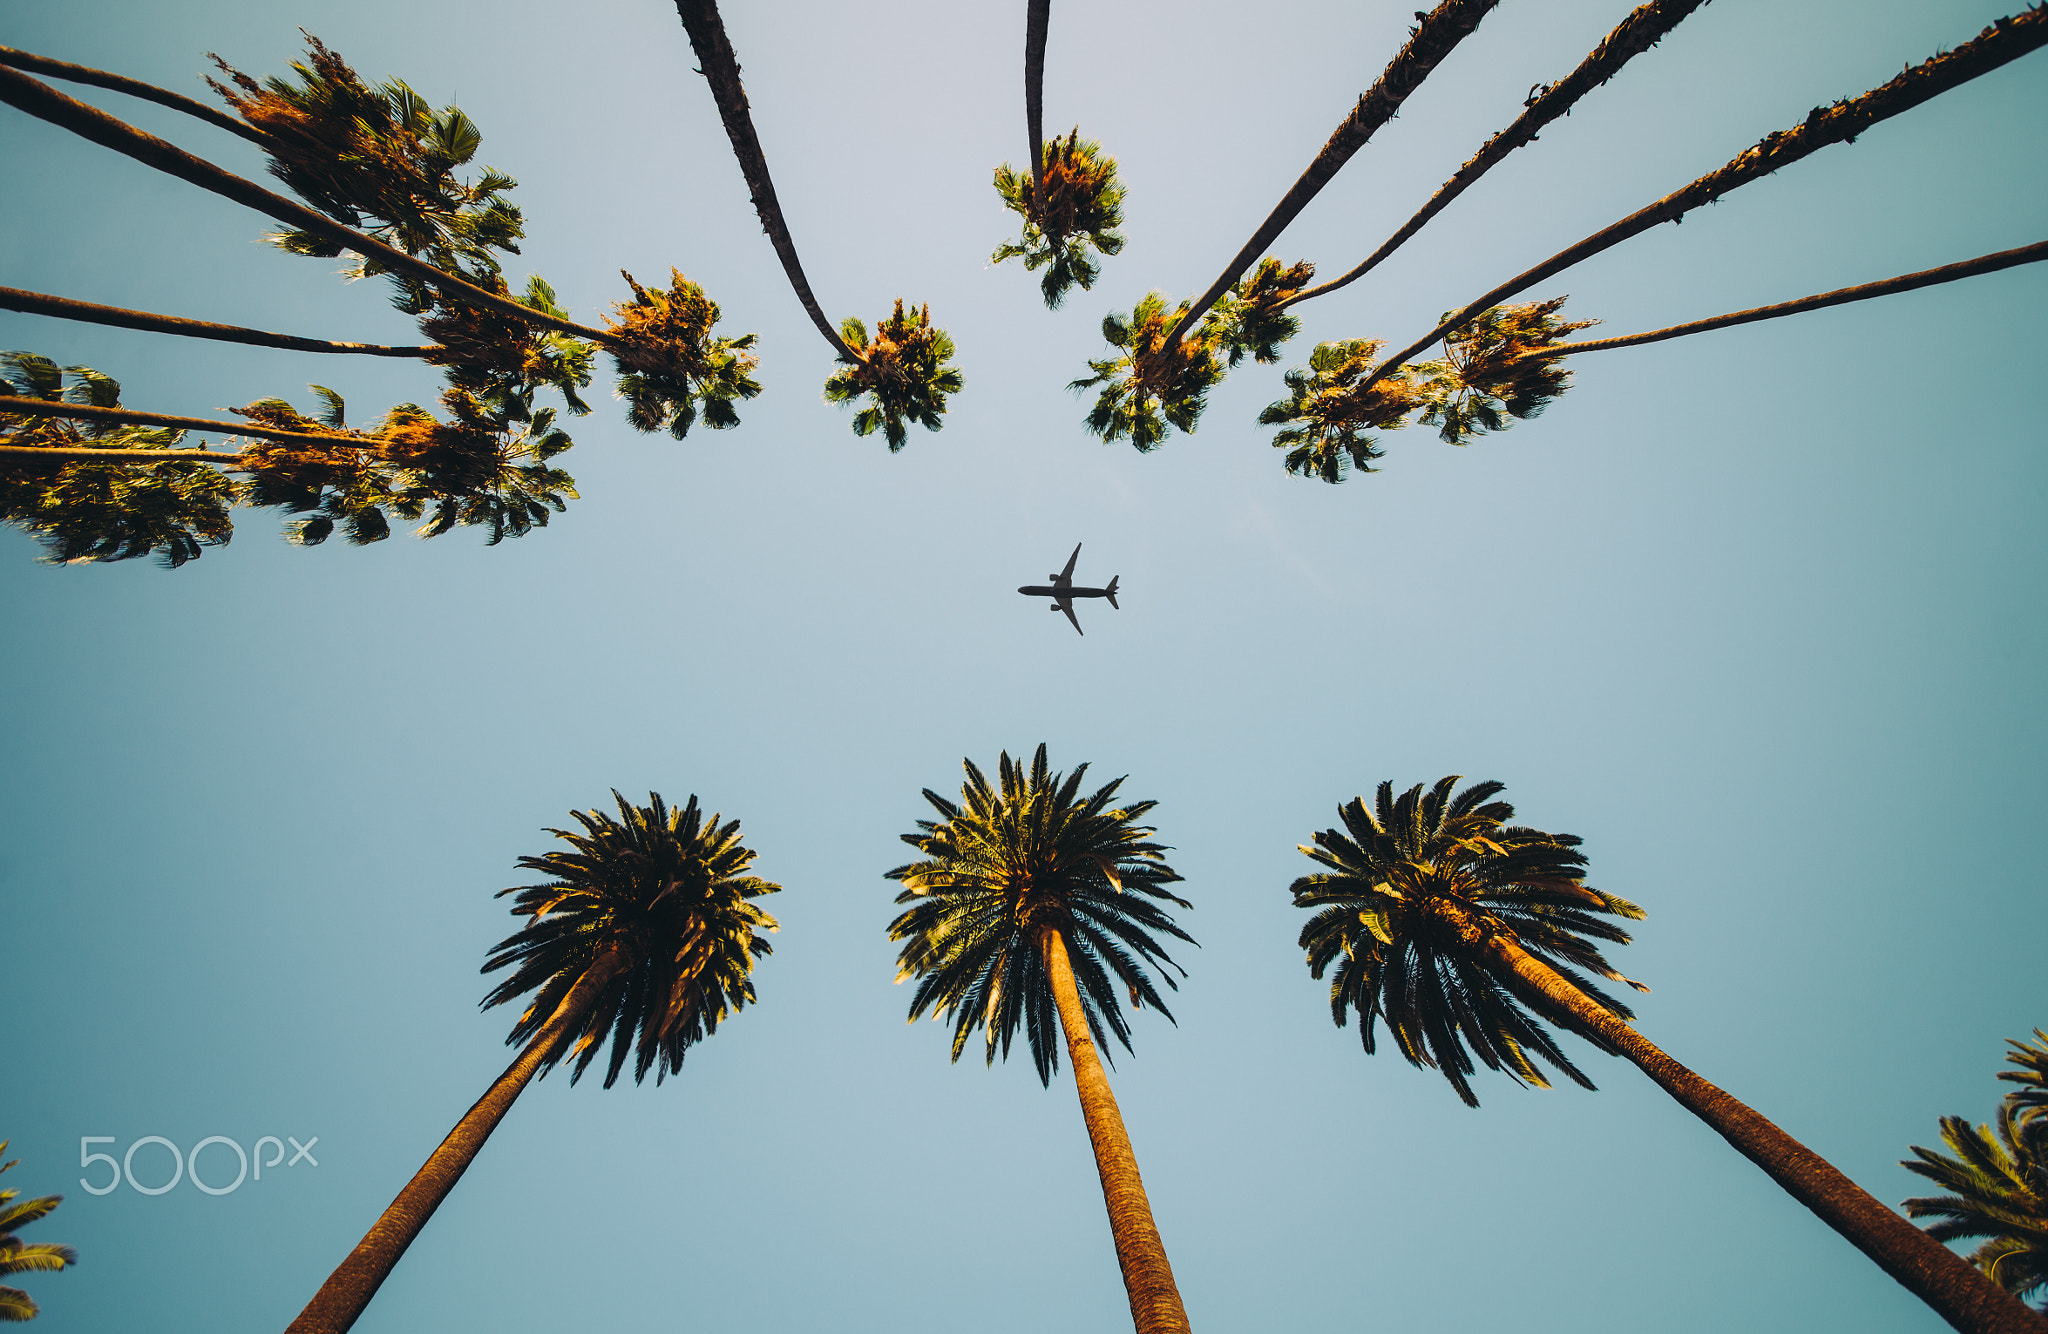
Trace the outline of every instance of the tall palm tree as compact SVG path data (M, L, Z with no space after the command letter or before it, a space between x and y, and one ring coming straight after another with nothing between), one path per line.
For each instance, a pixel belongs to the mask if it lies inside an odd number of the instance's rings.
M1895 1213L1773 1123L1648 1043L1628 1022L1631 1010L1587 975L1643 989L1614 971L1601 954L1601 943L1626 944L1628 933L1609 919L1641 919L1643 911L1627 900L1587 887L1578 837L1509 824L1514 812L1497 781L1476 783L1459 792L1455 775L1397 795L1383 782L1370 808L1361 797L1339 807L1343 830L1327 829L1301 850L1325 870L1298 878L1290 888L1296 906L1315 912L1299 935L1312 977L1330 970L1332 1019L1341 1027L1355 1008L1362 1045L1373 1052L1376 1023L1384 1018L1402 1055L1414 1065L1438 1068L1469 1106L1478 1103L1468 1079L1480 1063L1523 1082L1546 1086L1545 1064L1588 1088L1592 1084L1561 1050L1545 1024L1563 1026L1603 1051L1625 1057L1957 1329L1980 1334L2041 1334L2048 1324L1945 1247Z
M1814 109L1800 124L1771 134L1718 169L1589 236L1444 317L1436 328L1381 363L1365 384L1398 369L1474 317L1578 263L1662 223L1680 221L1685 214L1833 144L1851 142L1874 125L1902 113L2048 44L2048 7L2037 5L1995 22L1970 41L1927 60L1861 96Z
M2048 1313L2048 1113L2048 1035L2037 1029L2038 1046L2014 1039L2008 1061L2019 1068L1999 1075L2021 1086L2001 1100L1994 1126L1972 1127L1966 1117L1941 1117L1941 1135L1955 1157L1911 1145L1917 1160L1900 1164L1955 1193L1945 1196L1912 1198L1903 1203L1910 1217L1935 1219L1927 1234L1943 1242L1965 1238L1985 1239L1969 1258L1986 1276L2017 1297L2040 1296L2043 1313Z
M9 287L0 287L0 308L70 320L203 339L310 352L424 359L431 348L424 346L392 346L315 339L103 305Z
M954 346L942 329L930 329L928 306L916 322L924 332L916 337L903 322L904 301L897 299L895 315L879 322L886 329L894 319L904 338L882 336L859 346L847 336L865 327L851 318L835 328L813 294L779 203L751 114L738 60L724 26L715 0L675 0L677 12L708 84L760 220L800 305L844 365L826 383L828 401L868 398L868 407L855 415L852 429L864 437L882 425L893 452L903 446L902 420L906 415L937 431L946 408L946 395L960 388L959 373L948 365Z
M619 819L598 811L572 812L581 831L548 830L570 847L519 859L520 868L548 877L544 883L506 889L526 926L492 948L483 972L512 969L483 999L485 1009L531 995L506 1042L523 1045L520 1055L466 1114L289 1328L289 1334L340 1334L352 1325L530 1080L573 1058L573 1084L611 1041L604 1086L610 1088L632 1057L634 1080L680 1072L686 1050L755 998L750 972L755 960L772 952L760 933L778 926L753 900L781 887L746 873L755 854L740 843L737 820L705 819L693 794L683 809L669 809L658 794L639 807L614 791Z
M886 873L905 887L895 902L910 905L890 926L890 939L903 941L897 980L918 979L909 1014L913 1022L928 1011L953 1018L952 1058L957 1062L974 1030L983 1031L987 1064L1008 1053L1021 1023L1043 1084L1058 1068L1057 1036L1063 1036L1098 1170L1132 1314L1138 1334L1186 1331L1189 1326L1124 1126L1096 1047L1111 1034L1129 1050L1129 1031L1118 993L1171 1018L1150 970L1173 987L1175 964L1153 936L1162 933L1194 943L1156 901L1191 907L1163 886L1179 880L1141 820L1156 803L1112 804L1122 778L1083 796L1086 763L1065 775L1050 771L1043 743L1027 767L1001 754L996 787L968 760L960 805L926 789L923 795L943 818L918 822L919 832L901 836L922 858Z
M68 1245L23 1242L16 1234L20 1228L48 1216L61 1202L62 1196L41 1197L12 1203L20 1194L19 1190L0 1189L0 1279L31 1272L55 1272L77 1262L77 1251ZM0 1321L17 1322L32 1319L39 1313L39 1307L24 1290L0 1284ZM0 1163L0 1174L18 1165L19 1159ZM9 1141L0 1140L0 1155L4 1155Z

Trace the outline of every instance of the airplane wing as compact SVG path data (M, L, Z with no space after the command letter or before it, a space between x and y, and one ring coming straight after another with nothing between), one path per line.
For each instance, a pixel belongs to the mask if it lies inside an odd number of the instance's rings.
M1079 635L1083 633L1074 612L1072 602L1067 599L1059 599L1056 604L1073 625Z
M1078 559L1078 555L1082 545L1078 543L1064 569L1055 579L1057 583L1064 584L1071 582L1071 578Z

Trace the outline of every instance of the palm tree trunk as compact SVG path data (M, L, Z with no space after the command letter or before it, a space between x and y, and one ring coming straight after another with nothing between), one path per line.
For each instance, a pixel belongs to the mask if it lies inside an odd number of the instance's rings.
M83 322L241 344L323 353L347 353L376 356L421 358L434 349L430 346L394 346L320 340L96 304L9 287L0 287L0 308Z
M202 120L267 148L270 142L261 131L216 108L150 84L106 71L56 60L0 45L0 63L65 81L101 87L162 105Z
M14 415L167 427L221 432L226 434L342 448L377 449L383 442L375 438L274 429L250 423L228 423L213 420L59 402L30 397L0 396L0 412ZM17 446L13 449L42 451L40 446ZM52 454L62 447L52 447Z
M1200 297L1174 327L1166 342L1169 346L1183 338L1219 298L1252 266L1293 220L1377 130L1396 114L1404 101L1500 0L1443 0L1421 20L1406 43L1326 143L1311 164L1207 292Z
M1485 947L1495 962L1546 1003L1542 1008L1569 1018L1571 1025L1621 1053L1786 1190L1956 1328L1969 1334L2042 1334L2048 1323L1961 1258L1859 1187L1844 1174L1754 1110L1674 1060L1511 939L1496 937Z
M1577 101L1612 78L1627 61L1651 47L1707 0L1652 0L1631 12L1571 74L1536 98L1512 124L1489 140L1425 205L1367 259L1337 279L1299 292L1275 306L1280 310L1350 284L1381 263L1484 174L1513 151L1535 141L1542 128L1569 112Z
M1025 48L1025 102L1028 137L1032 148L1033 198L1034 213L1041 216L1044 205L1044 166L1042 101L1044 62L1049 24L1049 0L1028 0Z
M1588 351L1603 350L1652 343L1689 335L1912 290L2029 263L2048 260L2048 240L1941 267L1768 306L1734 312L1661 329L1617 337L1564 344L1523 355L1518 361L1540 360Z
M676 0L677 11L710 88L758 215L797 298L823 336L847 364L860 364L864 359L855 353L824 315L808 283L781 210L751 116L736 55L725 32L715 0Z
M1095 1045L1077 989L1063 935L1048 927L1040 932L1039 944L1054 995L1081 1106L1097 1165L1118 1257L1137 1334L1187 1334L1190 1328L1122 1120Z
M2048 7L2035 7L1997 21L1971 41L1910 68L1887 83L1855 99L1815 108L1800 125L1772 134L1720 168L1594 234L1471 302L1416 342L1387 358L1359 382L1354 392L1360 394L1478 314L1584 260L1664 222L1681 220L1686 212L1716 201L1729 191L1774 172L1834 143L1852 141L1872 126L2017 59L2048 42Z
M0 101L202 188L245 205L291 227L310 232L353 252L376 259L382 266L427 283L453 300L534 326L566 333L610 347L616 342L611 334L547 315L490 292L197 157L0 63Z
M501 1119L541 1066L557 1052L603 989L626 964L619 951L610 948L593 962L555 1011L555 1015L461 1120L289 1327L286 1334L343 1334L351 1327L445 1197L452 1190Z

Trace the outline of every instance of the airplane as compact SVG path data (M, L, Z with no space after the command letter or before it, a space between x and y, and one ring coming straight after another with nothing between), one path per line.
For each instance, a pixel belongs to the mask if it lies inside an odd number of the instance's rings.
M1116 601L1120 576L1114 576L1105 588L1074 587L1071 577L1082 545L1078 543L1063 572L1047 576L1054 581L1051 586L1020 586L1017 591L1023 595L1055 598L1049 609L1064 612L1078 633L1083 633L1074 612L1071 599L1079 597L1107 598L1113 608L1120 609Z

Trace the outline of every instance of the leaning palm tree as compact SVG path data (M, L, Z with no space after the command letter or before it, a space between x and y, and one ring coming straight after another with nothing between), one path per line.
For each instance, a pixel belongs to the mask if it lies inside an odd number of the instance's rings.
M960 373L949 365L955 345L942 329L931 328L927 306L916 321L905 323L903 299L897 298L895 316L883 320L874 343L866 343L864 325L852 318L835 328L813 294L782 211L752 117L737 55L727 34L715 0L676 0L677 12L708 85L765 233L801 306L842 364L824 388L828 401L867 400L867 406L854 416L853 430L863 437L882 427L893 453L904 444L902 420L907 416L938 431L948 395L961 387ZM892 318L900 338L888 336Z
M55 1272L77 1262L77 1251L68 1245L24 1242L16 1234L20 1228L48 1216L61 1202L62 1196L43 1197L12 1203L21 1194L17 1189L0 1190L0 1279L28 1272ZM39 1313L39 1307L24 1290L0 1284L0 1321L18 1322L30 1320ZM17 1165L19 1160L0 1163L0 1174ZM0 1155L4 1155L9 1141L0 1140Z
M737 820L704 819L694 794L683 809L669 809L658 794L639 807L613 791L620 818L597 811L572 813L582 831L548 830L571 848L518 859L521 868L549 877L544 883L506 889L526 926L494 947L482 971L513 970L482 1001L485 1008L532 995L506 1042L523 1045L520 1055L468 1112L289 1328L289 1334L337 1334L350 1328L529 1081L573 1057L572 1085L612 1041L604 1085L611 1088L631 1057L635 1081L679 1072L688 1047L713 1033L720 1021L754 999L751 966L771 948L758 932L777 930L775 920L751 901L781 887L746 873L755 854L740 843Z
M952 1057L957 1062L972 1032L982 1030L987 1063L1008 1052L1021 1023L1041 1082L1048 1084L1058 1065L1057 1036L1063 1036L1095 1157L1135 1327L1141 1334L1186 1331L1189 1326L1125 1129L1096 1047L1111 1034L1129 1050L1129 1031L1118 992L1171 1018L1150 970L1173 987L1176 965L1153 937L1156 932L1194 943L1156 901L1191 906L1163 887L1180 879L1140 821L1156 803L1112 804L1122 778L1083 796L1084 763L1068 774L1050 772L1043 743L1028 767L1001 754L997 787L969 760L960 805L925 789L924 798L944 817L902 836L923 858L886 873L906 887L895 902L911 905L890 924L890 938L903 941L898 979L919 981L908 1012L913 1022L928 1012L953 1019Z
M1966 1117L1941 1117L1941 1135L1954 1157L1914 1145L1911 1149L1918 1159L1900 1165L1955 1192L1947 1196L1911 1198L1903 1203L1910 1217L1934 1219L1927 1233L1938 1240L1984 1239L1969 1258L1986 1276L2017 1297L2040 1296L2043 1311L2048 1313L2048 1118L2040 1110L2048 1098L2048 1035L2034 1030L2040 1046L2014 1040L2007 1060L2020 1068L1999 1075L2022 1086L2002 1099L1994 1126L1972 1127Z
M1641 919L1641 908L1582 883L1586 862L1577 837L1509 824L1514 812L1497 781L1476 783L1459 792L1453 776L1397 795L1383 782L1371 807L1360 797L1339 808L1344 828L1323 830L1302 851L1324 868L1292 883L1295 905L1315 912L1299 936L1312 977L1331 971L1331 1016L1341 1028L1353 1009L1364 1050L1374 1051L1376 1023L1384 1018L1399 1050L1412 1065L1438 1068L1468 1105L1478 1104L1468 1078L1480 1063L1525 1083L1547 1086L1546 1066L1591 1088L1545 1025L1558 1025L1631 1062L1960 1331L2041 1334L2048 1324L1952 1252L1889 1209L1776 1125L1648 1043L1627 1021L1632 1012L1592 978L1638 987L1608 965L1600 944L1626 944L1629 935L1611 919Z

